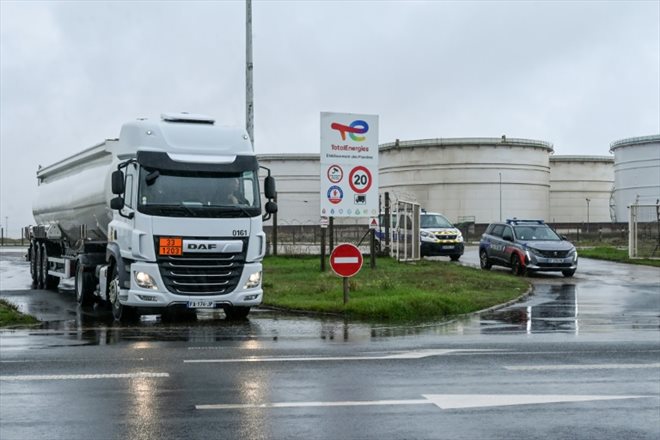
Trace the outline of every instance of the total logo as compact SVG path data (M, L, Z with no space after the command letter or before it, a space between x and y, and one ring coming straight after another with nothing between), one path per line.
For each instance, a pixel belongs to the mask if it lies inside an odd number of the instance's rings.
M363 120L355 120L349 126L342 124L336 122L331 124L331 129L339 131L341 135L342 140L346 140L346 133L348 133L350 138L354 141L361 142L365 140L367 136L358 136L356 135L367 133L369 129L367 122Z

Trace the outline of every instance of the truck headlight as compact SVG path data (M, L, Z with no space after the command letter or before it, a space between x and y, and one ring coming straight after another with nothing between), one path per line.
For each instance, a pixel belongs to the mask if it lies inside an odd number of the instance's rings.
M147 289L157 290L158 288L156 283L152 276L145 272L139 272L135 271L134 276L136 283L139 287Z
M252 273L249 277L248 280L244 287L245 289L257 287L260 285L261 281L261 275L262 275L261 271L260 271Z

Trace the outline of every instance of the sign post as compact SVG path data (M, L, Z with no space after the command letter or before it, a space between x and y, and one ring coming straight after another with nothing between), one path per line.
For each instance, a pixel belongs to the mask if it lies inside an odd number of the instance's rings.
M330 264L333 271L339 276L343 278L343 300L344 304L347 304L349 300L349 284L348 279L358 273L362 266L363 262L363 258L361 252L355 245L344 243L337 246L332 252L330 256Z

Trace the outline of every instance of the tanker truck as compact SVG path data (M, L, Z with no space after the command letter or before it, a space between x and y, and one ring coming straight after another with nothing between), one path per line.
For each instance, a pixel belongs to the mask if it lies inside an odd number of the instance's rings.
M37 171L38 188L32 211L37 225L28 227L30 242L28 253L33 284L36 288L55 289L61 279L72 278L77 301L82 307L96 303L108 305L117 321L133 319L142 314L177 313L194 313L197 309L222 308L228 318L245 318L252 307L262 303L262 260L266 251L266 237L261 224L277 211L274 180L269 171L264 180L265 212L263 216L259 180L259 165L246 130L219 126L208 116L178 113L161 115L160 120L139 119L123 125L118 139L110 139Z

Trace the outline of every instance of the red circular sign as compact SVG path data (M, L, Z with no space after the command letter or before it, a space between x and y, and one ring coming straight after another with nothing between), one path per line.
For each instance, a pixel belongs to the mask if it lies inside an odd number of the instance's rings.
M351 188L355 193L362 194L367 192L370 188L372 184L372 177L370 171L366 167L362 166L357 166L352 169L349 176L349 183Z
M338 276L345 277L352 277L360 271L363 263L363 258L359 249L355 245L343 243L335 247L330 256L330 264L332 269Z

